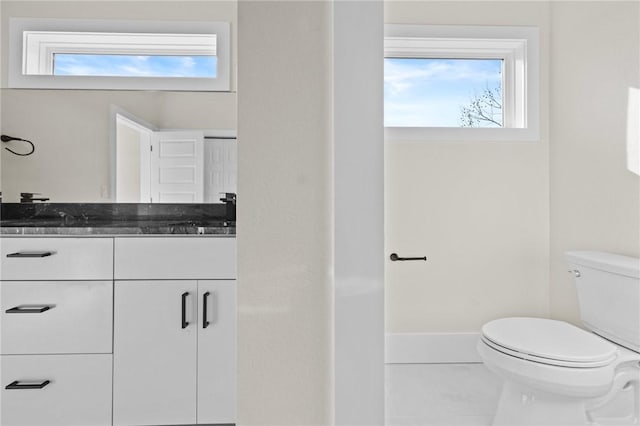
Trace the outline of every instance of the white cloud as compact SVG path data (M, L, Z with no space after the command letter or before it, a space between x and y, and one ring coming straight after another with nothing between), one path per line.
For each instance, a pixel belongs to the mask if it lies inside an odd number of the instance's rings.
M144 77L142 76L159 77L171 76L176 77L186 77L203 74L202 66L195 58L187 56L179 57L162 57L115 55L65 55L56 61L56 70L57 74L78 75L125 76Z
M95 67L80 65L70 64L66 66L58 66L58 70L60 74L73 75L95 75Z
M384 76L385 87L389 90L391 94L397 94L408 90L419 84L423 84L439 80L446 81L462 80L480 82L498 82L502 78L498 73L472 66L473 61L465 60L445 60L433 61L411 60L393 59L385 61L385 78Z
M427 101L407 103L408 102L385 102L384 118L385 126L396 127L459 127L460 110L458 101L454 99L446 102L431 102Z
M182 58L181 59L181 67L184 69L191 69L195 66L196 62L194 58L192 57L186 56Z

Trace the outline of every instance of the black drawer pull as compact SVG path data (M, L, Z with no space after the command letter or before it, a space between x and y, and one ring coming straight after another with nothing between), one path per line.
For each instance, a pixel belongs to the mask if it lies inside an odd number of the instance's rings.
M210 294L210 292L205 292L203 295L203 329L209 327L210 323L207 318L207 313L208 309L207 305L208 297Z
M5 389L12 390L38 389L41 389L50 384L50 380L45 380L40 383L25 383L21 384L16 380L5 387Z
M182 294L181 299L181 323L182 329L186 328L189 324L186 319L186 301L189 294L190 293L186 292Z
M46 257L50 256L54 254L54 252L48 251L43 251L41 252L19 252L11 253L6 255L7 258L39 258Z
M41 313L51 309L53 307L46 305L20 305L22 306L17 306L9 309L4 312L8 313Z

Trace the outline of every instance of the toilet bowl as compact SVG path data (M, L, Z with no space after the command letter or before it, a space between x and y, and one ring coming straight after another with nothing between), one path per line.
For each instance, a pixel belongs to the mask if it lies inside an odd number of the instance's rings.
M537 318L504 318L485 324L478 346L478 352L487 367L503 379L503 388L493 424L514 426L523 425L550 425L561 426L594 424L589 417L589 409L614 398L611 393L621 389L614 389L614 379L637 386L640 375L640 354L618 346L600 337L564 322ZM620 419L629 418L628 414L621 414ZM637 424L630 421L628 425ZM603 402L598 404L600 398Z
M504 425L513 426L640 425L640 259L600 252L573 252L567 254L577 285L583 322L590 332L565 322L540 318L504 318L491 321L484 325L477 348L481 358L488 368L503 379L503 385L493 422L493 426ZM620 395L629 395L622 403L613 403Z

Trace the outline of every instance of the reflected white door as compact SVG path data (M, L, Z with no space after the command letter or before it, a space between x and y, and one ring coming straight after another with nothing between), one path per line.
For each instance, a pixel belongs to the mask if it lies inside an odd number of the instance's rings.
M161 131L152 133L151 148L151 203L182 203L203 202L203 146L204 136L202 131Z

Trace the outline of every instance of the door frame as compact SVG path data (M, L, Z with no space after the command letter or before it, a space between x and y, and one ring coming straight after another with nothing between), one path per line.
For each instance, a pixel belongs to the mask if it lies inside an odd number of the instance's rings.
M333 76L334 82L333 105L334 157L334 361L334 424L338 426L365 426L384 425L384 168L383 86L383 61L384 17L382 0L365 1L337 1L333 3Z
M109 145L110 149L109 178L109 197L112 202L117 202L117 196L116 192L117 184L117 171L116 167L117 159L117 125L119 120L125 123L129 126L141 132L148 132L159 131L158 127L138 117L126 110L115 105L111 105L109 119ZM150 134L149 136L149 144L150 142Z

